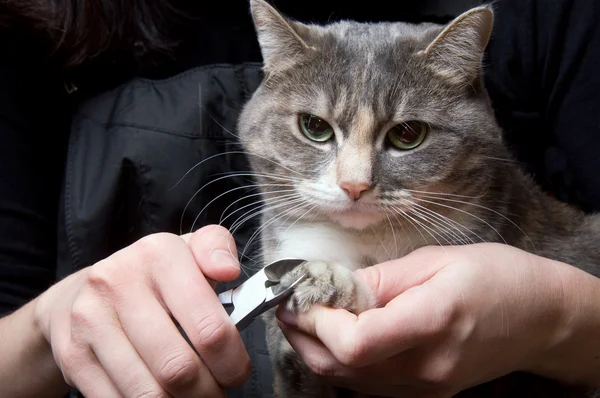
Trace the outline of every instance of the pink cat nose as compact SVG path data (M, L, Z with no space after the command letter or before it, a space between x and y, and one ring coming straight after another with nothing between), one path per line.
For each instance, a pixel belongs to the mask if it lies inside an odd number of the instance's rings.
M372 186L368 183L341 182L339 185L346 193L351 200L357 201L360 197L363 192L368 191Z

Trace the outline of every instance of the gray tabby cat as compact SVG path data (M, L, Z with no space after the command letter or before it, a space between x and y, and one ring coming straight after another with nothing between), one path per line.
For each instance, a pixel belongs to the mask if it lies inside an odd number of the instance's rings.
M577 266L600 276L600 216L588 216L547 196L512 163L501 139L502 134L482 85L481 60L493 27L493 12L484 6L465 12L446 27L430 24L340 22L325 26L307 25L286 18L263 0L251 0L251 9L264 59L265 78L243 110L238 129L266 203L262 224L262 254L266 262L287 256L311 260L306 267L311 277L297 289L288 304L296 311L304 311L316 302L358 313L376 305L368 289L353 278L351 271L404 255L424 245L457 245L484 241L505 243ZM332 397L337 393L311 374L284 338L271 313L267 314L269 348L274 367L277 397ZM509 396L542 397L541 389L533 393L516 389ZM482 390L474 396L493 397L492 390ZM553 385L548 396L563 393Z

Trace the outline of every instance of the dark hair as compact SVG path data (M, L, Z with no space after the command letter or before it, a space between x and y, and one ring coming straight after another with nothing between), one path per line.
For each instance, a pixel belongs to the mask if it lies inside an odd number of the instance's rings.
M168 51L175 43L169 40L165 30L165 22L177 13L174 7L169 4L169 0L2 0L0 6L0 25L20 29L28 29L48 42L52 53L63 67L68 68L79 66L87 60L111 52L130 61L138 60L148 52L159 51Z

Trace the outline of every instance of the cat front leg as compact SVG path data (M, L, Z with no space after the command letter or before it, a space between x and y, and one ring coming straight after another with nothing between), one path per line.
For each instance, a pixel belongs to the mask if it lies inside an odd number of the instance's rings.
M335 262L309 261L294 270L283 278L282 284L292 284L298 274L308 273L308 277L300 284L296 288L294 292L285 305L293 312L297 313L309 310L312 305L317 304L325 305L335 308L343 308L357 314L375 306L375 299L368 287L363 281L355 277L353 272L345 266ZM334 398L338 396L336 390L314 375L290 345L277 325L273 309L264 315L269 326L268 340L269 350L272 356L274 371L274 389L276 398L303 398L307 397L324 398Z
M298 313L307 311L316 304L345 309L357 314L375 306L375 299L367 285L361 280L355 277L353 271L364 265L359 260L367 258L368 250L360 250L361 246L351 235L327 225L306 225L298 223L292 227L276 228L272 225L263 232L263 256L267 262L283 258L302 258L308 261L283 278L282 285L291 284L300 273L309 275L297 288L285 304L292 312ZM274 369L274 390L276 398L334 398L340 396L336 389L314 374L310 370L286 340L275 319L275 310L270 310L264 316L268 329L267 342ZM287 232L280 236L277 231L282 229Z
M308 274L307 278L300 284L296 288L286 305L294 314L308 311L312 305L319 304L335 308L341 308L357 314L376 306L375 298L368 287L361 279L357 278L351 270L339 263L327 261L309 261L294 270L283 278L282 283L284 285L293 283L298 274Z
M277 349L278 355L276 355L273 362L274 368L274 393L276 398L337 398L336 389L328 385L310 371L299 355L293 349L283 335L280 329L274 342L278 345Z

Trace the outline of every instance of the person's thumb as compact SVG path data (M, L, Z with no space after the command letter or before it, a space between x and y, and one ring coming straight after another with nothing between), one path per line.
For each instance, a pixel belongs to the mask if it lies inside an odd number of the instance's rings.
M208 225L198 230L192 234L182 236L183 239L187 241L201 270L205 277L213 281L222 282L228 282L237 278L240 273L240 266L237 256L236 244L233 238L227 229L221 226L215 225Z
M356 276L364 280L372 292L376 299L378 306L383 306L396 297L412 287L420 285L424 283L430 279L446 264L440 260L444 253L443 248L431 246L422 248L414 251L402 258L389 261L355 271Z

